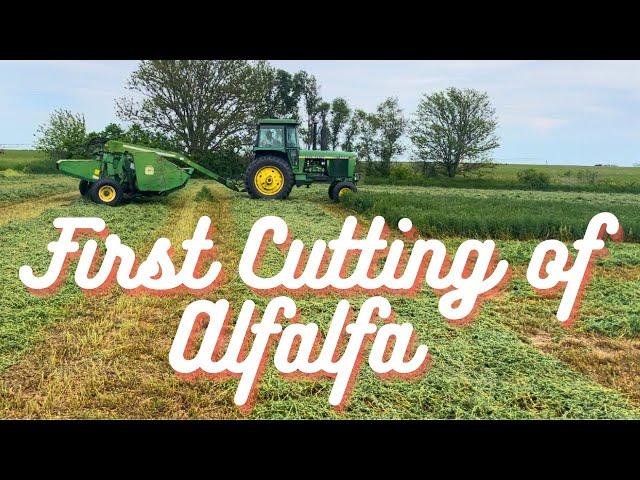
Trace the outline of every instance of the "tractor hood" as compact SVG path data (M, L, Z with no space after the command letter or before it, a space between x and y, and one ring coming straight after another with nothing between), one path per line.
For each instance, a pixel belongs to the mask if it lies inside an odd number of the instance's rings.
M315 158L338 159L351 159L356 158L356 153L354 152L333 151L313 150L305 150L301 149L299 152L299 157L304 158Z

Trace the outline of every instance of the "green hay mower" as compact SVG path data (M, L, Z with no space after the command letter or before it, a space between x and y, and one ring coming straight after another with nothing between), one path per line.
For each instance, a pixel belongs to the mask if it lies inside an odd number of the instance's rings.
M105 143L101 151L97 152L94 159L64 159L57 162L57 169L64 174L80 179L79 192L97 203L113 206L120 204L124 199L142 195L164 195L184 187L195 170L235 191L247 191L252 198L269 199L286 199L294 186L309 186L313 183L329 183L329 198L336 201L348 191L356 191L357 176L355 172L356 154L352 152L301 150L298 144L298 122L290 119L264 119L259 121L253 159L245 171L244 180L225 178L180 154L112 140Z

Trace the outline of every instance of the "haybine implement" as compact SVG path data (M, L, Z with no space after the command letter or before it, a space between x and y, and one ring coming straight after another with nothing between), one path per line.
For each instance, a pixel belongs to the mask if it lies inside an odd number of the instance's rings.
M355 172L356 154L352 152L301 150L298 144L298 122L291 119L264 119L259 121L252 159L245 172L244 179L226 178L180 154L112 140L106 142L93 159L64 159L57 162L57 169L64 174L80 179L79 192L97 203L113 206L120 204L124 199L144 195L165 195L184 187L195 170L235 191L247 191L252 198L267 199L286 199L294 186L309 186L313 183L329 183L329 198L337 202L346 191L356 191L357 176Z

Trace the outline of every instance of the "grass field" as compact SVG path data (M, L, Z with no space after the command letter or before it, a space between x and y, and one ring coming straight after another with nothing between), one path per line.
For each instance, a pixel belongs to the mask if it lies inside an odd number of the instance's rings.
M409 162L397 162L392 165L391 178L380 178L373 175L365 175L365 183L372 185L386 185L391 184L403 186L420 186L456 188L506 190L527 190L532 188L519 180L518 173L530 169L548 176L548 184L543 189L548 191L591 192L640 193L640 167L611 167L540 165L520 164L496 164L493 168L485 170L480 176L472 175L466 177L459 175L451 179L442 175L434 177L428 177L423 174L422 165Z
M564 183L579 183L580 179L589 175L587 174L595 175L596 180L613 184L624 184L634 182L640 182L640 167L634 167L590 166L562 165L539 165L517 164L497 164L491 175L493 177L499 180L516 181L518 172L524 169L533 168L549 175L553 178L563 179Z
M56 173L55 163L46 157L44 152L32 150L4 150L0 157L0 175L3 171L10 170L25 173Z
M78 181L61 175L31 174L14 174L7 177L0 176L0 207L18 203L25 202L31 199L51 196L72 190L78 191Z
M355 213L365 227L386 197L391 209L398 198L407 203L406 215L417 223L430 220L422 215L435 207L467 212L479 205L495 205L482 212L485 218L496 218L511 201L517 205L511 219L531 213L530 208L536 204L542 218L574 212L576 229L592 209L619 206L623 226L637 228L639 200L633 195L587 194L548 192L525 196L523 192L449 191L411 187L362 186L359 197L372 200L372 206L356 209L354 194L348 206L330 204L324 186L293 190L289 201L259 202L207 180L193 180L185 189L163 198L149 198L112 209L91 204L78 196L75 182L56 176L29 176L20 183L30 196L22 196L10 177L1 180L0 243L0 418L243 418L232 402L237 380L178 379L168 363L168 352L183 309L196 298L187 293L169 297L123 295L117 288L100 296L82 296L70 277L56 295L40 299L27 293L17 277L18 267L27 263L41 273L48 263L47 243L57 237L51 223L56 216L99 216L144 258L157 236L166 235L175 245L192 234L199 215L209 214L215 227L214 240L227 274L226 283L205 298L227 298L237 311L245 299L254 299L261 312L271 298L256 295L237 277L237 265L252 223L263 215L277 214L286 220L294 237L310 245L315 239L336 237L347 214ZM413 298L388 296L399 322L412 322L421 342L429 346L433 359L429 373L412 382L383 381L363 367L346 411L337 414L328 404L330 380L286 380L268 363L251 418L640 418L640 247L632 242L610 245L610 256L599 260L581 306L580 316L572 329L561 328L554 315L560 299L536 296L525 279L526 264L541 232L536 230L521 237L499 223L486 233L496 232L501 255L513 265L513 277L501 294L485 302L476 321L463 327L450 326L437 312L437 296L425 288ZM303 321L313 321L326 329L340 297L309 295L295 298ZM433 231L452 250L472 231L442 223ZM282 263L282 253L270 246L264 257L264 273L275 273ZM54 196L36 186L48 181L60 188ZM366 297L358 295L348 298L356 310ZM184 253L176 246L176 261L179 265ZM398 210L388 210L390 224ZM553 227L568 237L571 231Z

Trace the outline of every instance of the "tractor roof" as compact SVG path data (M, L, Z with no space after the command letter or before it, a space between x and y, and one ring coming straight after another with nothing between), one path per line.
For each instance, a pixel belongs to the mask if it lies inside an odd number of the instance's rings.
M273 118L264 118L266 119L261 119L257 122L260 124L295 124L299 124L299 121L294 119L288 118L275 119Z

